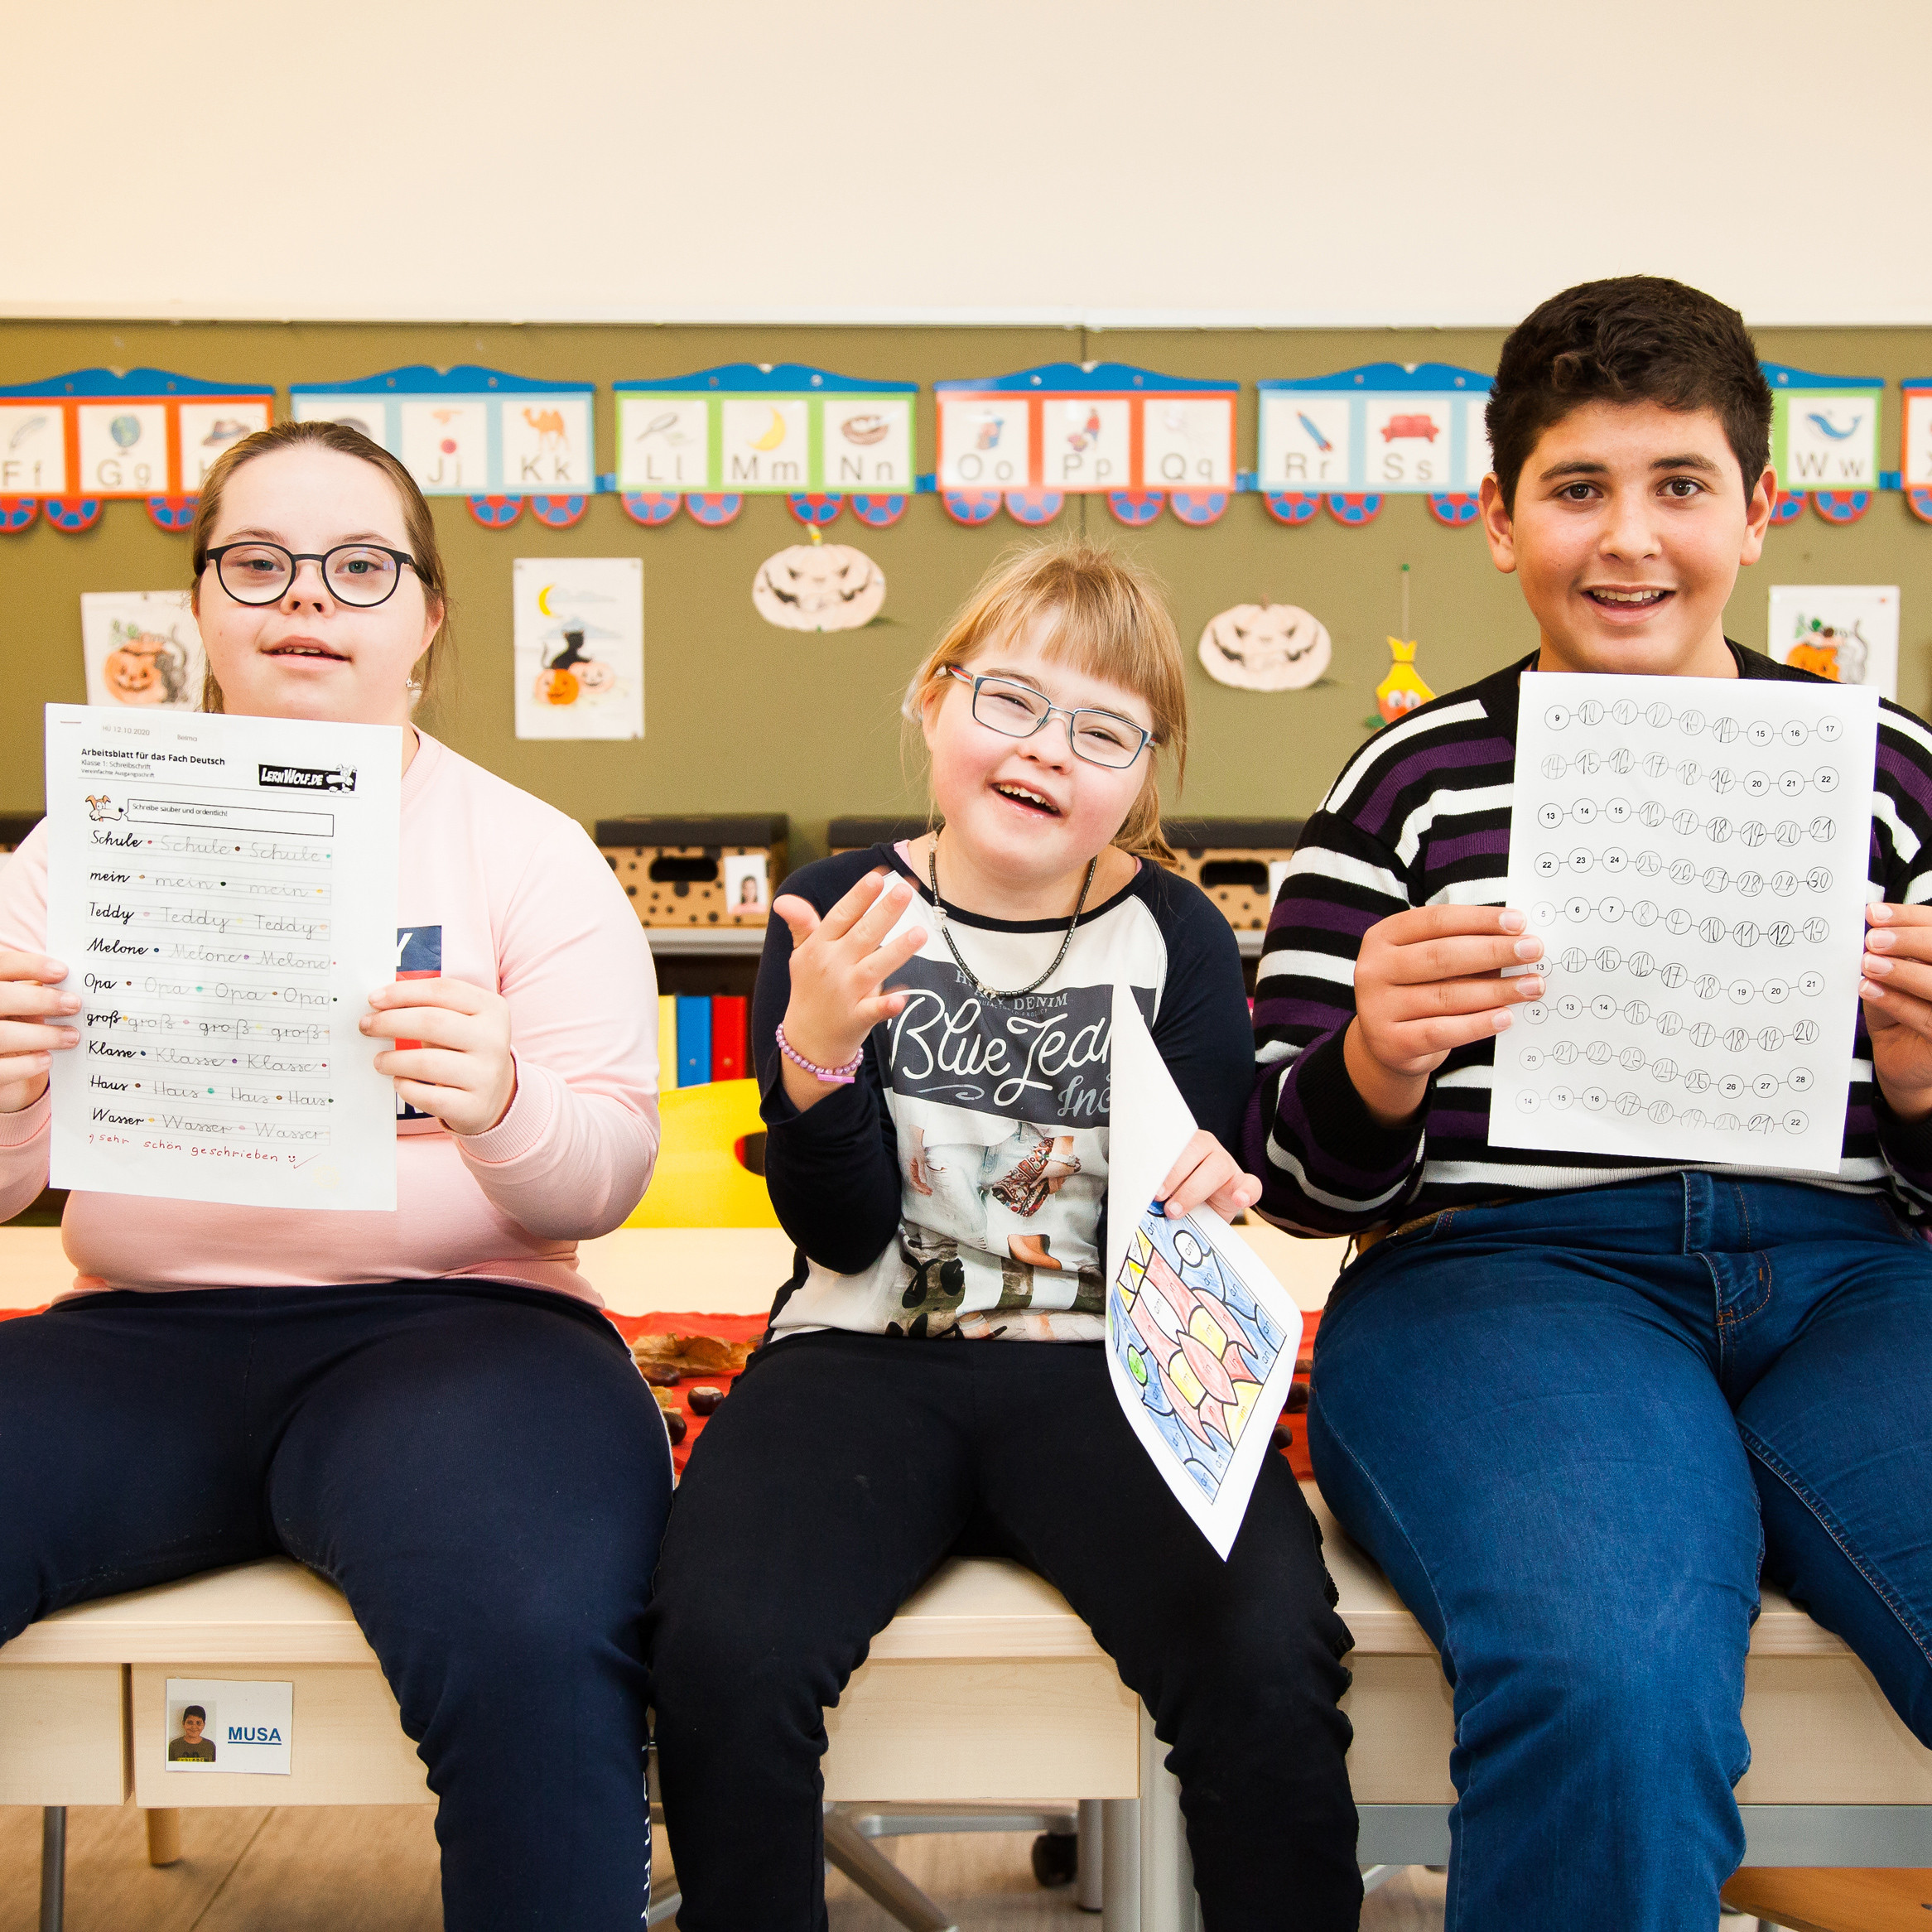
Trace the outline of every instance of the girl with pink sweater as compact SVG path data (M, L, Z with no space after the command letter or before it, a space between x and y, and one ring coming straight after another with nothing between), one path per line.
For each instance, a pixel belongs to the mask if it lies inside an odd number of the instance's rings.
M211 709L403 727L397 982L373 994L361 1028L397 1094L397 1208L394 1212L278 1212L75 1192L63 1221L76 1280L49 1311L0 1325L0 1641L62 1606L282 1551L338 1583L380 1659L439 1798L445 1922L451 1932L634 1932L648 1901L650 1835L643 1783L647 1702L638 1631L670 1495L670 1456L658 1409L576 1264L576 1242L618 1226L648 1184L658 1144L655 976L642 930L605 865L575 823L417 731L409 711L436 659L447 597L429 508L400 463L349 428L285 424L236 445L209 475L191 538ZM0 871L0 1219L18 1212L47 1184L51 1056L76 1045L66 963L47 959L45 827Z

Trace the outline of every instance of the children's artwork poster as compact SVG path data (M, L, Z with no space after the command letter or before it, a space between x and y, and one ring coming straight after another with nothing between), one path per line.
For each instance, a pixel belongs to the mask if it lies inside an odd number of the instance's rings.
M737 364L663 380L615 383L619 488L624 492L725 494L907 494L916 487L913 406L918 384L851 378L806 365Z
M517 558L512 568L516 735L519 740L634 740L643 736L643 575L641 558Z
M1491 378L1453 364L1381 363L1317 378L1259 382L1258 484L1265 491L1390 494L1473 494L1489 470L1491 459L1484 416Z
M754 576L751 600L760 617L776 628L807 632L833 632L861 629L879 617L886 596L886 579L877 564L865 552L851 546L821 542L790 546L765 561Z
M1235 485L1236 383L1173 377L1124 364L1053 364L990 379L943 381L935 384L938 485L944 491L1045 491L1065 493L1231 490Z
M726 854L721 860L726 907L733 916L769 913L767 900L768 888L768 859L764 853Z
M273 392L266 386L206 382L158 369L140 368L121 373L105 369L79 370L39 383L0 388L0 496L142 498L195 494L212 465L229 446L269 424Z
M288 1775L292 1772L292 1681L167 1679L164 1680L166 1772L205 1775L243 1773Z
M84 593L79 600L88 705L197 711L201 702L205 665L198 629L186 591Z
M1538 966L1546 988L1496 1040L1489 1130L1491 1144L1836 1175L1841 1160L1862 952L1878 701L1873 688L1756 679L1713 683L1660 677L1532 672L1523 678L1506 895L1547 949Z
M297 421L330 420L355 428L402 460L426 495L571 495L594 491L595 481L591 383L547 383L472 365L460 365L445 372L417 364L342 383L290 385L292 413Z
M1823 375L1777 364L1762 364L1774 395L1771 457L1780 490L1792 493L1877 489L1880 479L1880 433L1883 380Z
M1154 1197L1196 1125L1153 1041L1130 986L1116 983L1113 994L1106 1274L1106 1347L1111 1382L1131 1427L1171 1491L1224 1560L1233 1545L1291 1383L1303 1327L1299 1308L1241 1238L1208 1207L1171 1220Z
M1771 587L1768 649L1773 658L1842 684L1870 687L1886 699L1896 699L1901 605L1898 585L1780 585Z

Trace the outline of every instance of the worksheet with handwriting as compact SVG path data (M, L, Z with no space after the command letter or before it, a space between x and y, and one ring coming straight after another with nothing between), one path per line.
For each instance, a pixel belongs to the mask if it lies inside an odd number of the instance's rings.
M1491 1144L1833 1173L1840 1166L1862 952L1877 722L1876 691L1819 682L1530 673L1522 677L1506 894L1544 947L1544 998L1515 1011L1515 1024L1496 1038L1489 1135Z
M51 1183L55 1187L256 1207L393 1210L396 1170L393 1084L372 1066L379 1045L357 1030L370 992L395 978L401 748L399 728L229 715L47 706L48 953L70 967L65 987L82 998L78 1048L54 1056Z

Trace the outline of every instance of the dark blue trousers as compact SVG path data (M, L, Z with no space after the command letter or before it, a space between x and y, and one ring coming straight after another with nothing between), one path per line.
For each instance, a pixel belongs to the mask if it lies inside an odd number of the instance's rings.
M445 1925L455 1932L634 1932L648 1901L650 1839L643 1778L647 1726L640 1628L672 1486L664 1426L618 1334L595 1312L540 1291L446 1282L93 1295L0 1325L0 1641L61 1607L282 1551L339 1584L380 1660L439 1800Z

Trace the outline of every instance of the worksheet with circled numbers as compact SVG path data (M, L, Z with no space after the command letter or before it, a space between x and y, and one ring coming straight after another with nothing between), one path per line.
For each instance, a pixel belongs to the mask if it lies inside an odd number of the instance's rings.
M395 979L401 752L399 728L222 715L46 706L48 953L69 966L65 988L81 997L79 1046L53 1056L51 1182L55 1187L254 1207L393 1211L396 1178L394 1086L372 1065L379 1045L358 1031L370 991Z
M1544 945L1544 997L1521 1008L1496 1043L1489 1132L1491 1144L1827 1173L1840 1166L1863 950L1878 694L1821 682L1530 673L1522 677L1506 898Z

